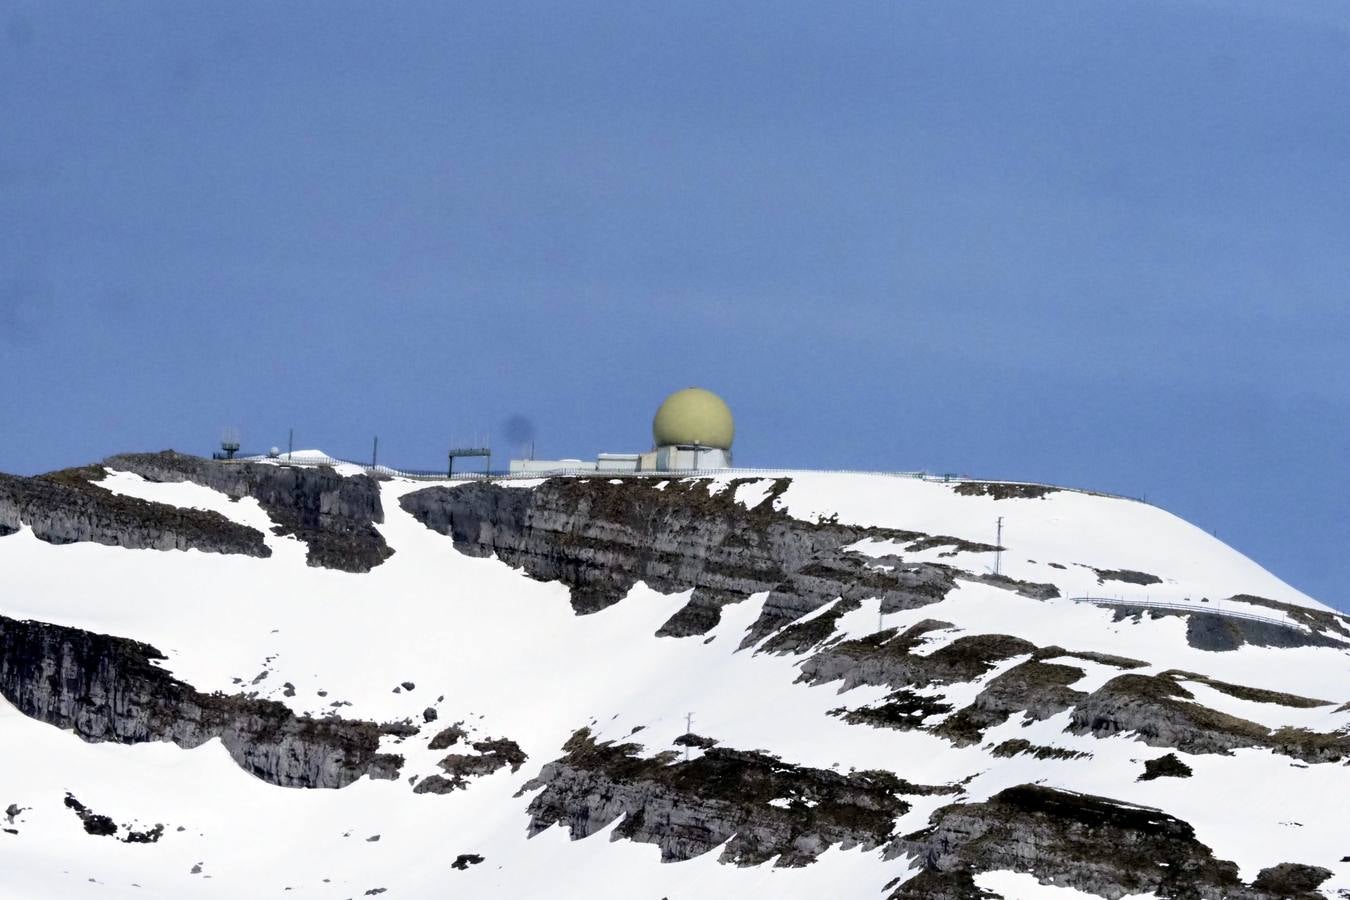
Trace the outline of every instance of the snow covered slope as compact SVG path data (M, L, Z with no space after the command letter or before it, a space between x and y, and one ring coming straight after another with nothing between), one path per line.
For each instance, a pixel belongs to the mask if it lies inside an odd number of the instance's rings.
M169 454L113 457L102 465L30 479L0 477L0 897L1023 897L1350 896L1350 836L1342 806L1350 788L1350 622L1195 527L1146 503L1041 487L817 473L450 483L371 478L356 471L213 462Z

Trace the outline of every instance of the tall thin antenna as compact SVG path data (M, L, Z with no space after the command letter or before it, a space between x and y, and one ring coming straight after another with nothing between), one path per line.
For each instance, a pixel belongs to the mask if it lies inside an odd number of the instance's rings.
M371 468L376 468L378 457L378 436L375 436L373 443Z
M686 735L692 735L692 725L693 713L689 711L686 715ZM686 743L684 750L684 759L687 763L689 759L689 743Z
M294 430L293 427L289 429L287 458L289 462L293 456L294 434Z
M996 556L994 568L994 575L1001 575L1002 532L1003 528L1003 516L997 517L996 548Z

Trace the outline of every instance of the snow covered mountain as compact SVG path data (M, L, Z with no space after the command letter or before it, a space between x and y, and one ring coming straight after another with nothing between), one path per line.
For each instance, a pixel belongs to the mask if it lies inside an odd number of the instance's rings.
M1350 622L1185 521L1141 502L1042 486L806 472L441 483L367 475L353 468L217 462L168 453L129 455L37 478L0 478L0 897L601 898L1350 897Z

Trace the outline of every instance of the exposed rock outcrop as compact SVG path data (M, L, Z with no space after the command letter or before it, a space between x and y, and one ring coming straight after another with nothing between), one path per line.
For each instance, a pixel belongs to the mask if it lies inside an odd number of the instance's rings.
M955 484L953 489L958 494L965 496L988 496L996 500L1015 499L1040 499L1060 489L1052 486L1035 484L1000 482L963 481Z
M829 846L874 848L891 839L896 818L910 808L903 795L950 793L956 789L915 785L884 771L840 773L791 765L767 754L712 747L685 761L674 750L644 758L638 745L598 742L583 728L565 744L566 756L548 764L523 790L544 789L529 802L532 835L558 822L567 826L573 838L587 837L621 817L615 836L660 846L663 861L690 859L726 842L721 861L752 866L778 856L777 866L807 865Z
M1326 868L1294 863L1282 863L1261 870L1251 886L1264 897L1279 898L1298 898L1298 900L1320 900L1324 896L1316 889L1334 874Z
M890 628L858 639L842 641L826 647L803 662L798 680L813 684L820 684L841 680L844 692L862 684L894 687L922 687L971 681L991 671L998 663L1019 655L1032 653L1038 649L1035 644L1013 636L982 634L961 636L926 654L914 652L923 645L925 634L950 627L949 623L924 619L902 633Z
M1141 668L1145 662L1106 654L1069 651L1057 646L1041 647L1009 635L964 635L928 653L921 652L925 635L951 626L925 619L903 633L890 628L865 637L828 644L801 663L799 680L814 684L841 682L841 693L861 685L887 686L896 689L880 702L852 709L841 707L830 712L853 724L901 730L925 729L962 747L981 742L987 730L1017 715L1028 721L1041 721L1071 709L1069 733L1103 736L1129 732L1148 744L1194 753L1226 753L1241 747L1265 748L1309 763L1337 762L1350 757L1350 734L1321 732L1289 727L1274 729L1202 705L1181 682L1191 679L1243 700L1301 708L1332 705L1326 701L1224 682L1177 670L1154 675L1122 673L1090 693L1072 688L1086 673L1070 661L1081 659L1125 669ZM956 710L934 688L977 680L1005 661L1024 655L1028 657L989 680L970 704Z
M1152 746L1171 747L1193 754L1222 753L1245 747L1265 748L1309 763L1336 762L1350 757L1350 735L1318 732L1294 728L1270 729L1257 723L1211 709L1195 701L1193 694L1178 682L1183 673L1165 673L1153 676L1130 673L1115 677L1078 703L1072 713L1069 731L1102 736L1132 731L1136 738Z
M1292 622L1284 624L1239 618L1201 609L1194 611L1152 607L1144 608L1115 607L1113 617L1115 621L1132 620L1137 621L1146 616L1157 618L1172 616L1185 618L1188 644L1198 649L1214 652L1234 651L1245 644L1278 648L1326 647L1343 648L1350 644L1349 619L1338 614L1249 597L1235 597L1231 599L1268 605L1272 608L1289 612Z
M280 703L236 695L202 694L153 663L166 657L153 647L132 640L49 624L0 617L0 693L21 712L92 742L109 741L128 744L168 740L186 749L218 737L239 766L265 781L286 787L340 788L365 775L377 778L396 778L402 757L378 753L380 731L374 723L337 718L315 719L297 715Z
M984 802L943 806L932 815L929 827L893 842L887 855L915 857L924 870L891 895L896 900L936 897L976 897L971 872L1009 870L1033 874L1041 883L1071 887L1113 900L1127 894L1153 892L1164 898L1219 900L1254 900L1284 895L1268 893L1262 884L1244 885L1234 863L1215 858L1209 849L1198 841L1191 825L1161 811L1035 785L1022 785L1004 790Z
M107 475L101 466L89 466L29 478L0 474L0 536L16 532L21 524L30 526L38 539L55 544L90 542L133 549L186 550L265 557L271 556L261 531L242 525L214 512L183 508L116 494L97 484Z
M1088 695L1068 687L1083 677L1084 670L1068 665L1044 662L1034 658L1018 664L990 681L972 703L938 725L934 730L959 746L973 744L982 740L986 729L1006 722L1015 712L1033 720L1044 720L1069 708Z
M996 757L1005 758L1026 755L1043 760L1049 759L1062 760L1087 759L1092 758L1092 754L1080 751L1075 751L1063 748L1035 745L1025 739L1008 739L993 747L990 752Z
M448 755L437 763L446 775L435 774L419 781L414 789L414 793L432 793L443 794L467 787L471 778L490 774L508 766L514 774L529 758L515 741L499 738L474 742L471 746L475 753L458 753ZM430 746L434 749L441 738L451 730L447 730L435 738Z
M1137 781L1149 781L1164 777L1186 778L1191 777L1193 773L1192 769L1173 753L1169 753L1162 756L1145 761L1145 771L1138 777Z
M158 823L149 829L137 830L130 825L124 825L120 828L111 817L96 813L89 809L68 792L63 804L73 811L81 821L86 833L98 836L117 836L120 829L123 833L118 839L125 843L157 843L164 834L164 824Z
M1248 594L1241 594L1230 597L1227 602L1238 602L1263 607L1286 614L1295 622L1305 626L1318 633L1334 635L1350 641L1350 616L1339 613L1286 603Z
M222 492L235 499L247 496L255 498L275 523L274 533L294 535L308 544L308 564L350 572L367 572L394 553L374 525L384 521L378 481L367 475L342 476L328 466L306 467L253 463L226 463L168 451L155 454L127 454L109 457L104 464L116 470L129 471L155 482L193 482Z
M452 537L456 549L473 556L493 556L539 580L564 582L570 588L573 607L579 613L595 612L621 600L639 580L665 594L693 589L690 602L661 627L660 634L683 636L706 633L719 622L722 607L760 592L770 592L760 615L745 637L746 646L843 596L846 606L863 597L880 597L890 612L939 602L960 578L985 578L941 564L873 560L842 548L867 538L897 542L912 552L939 547L968 552L990 552L997 548L956 538L900 530L846 525L831 519L812 522L794 518L774 505L791 480L775 479L753 507L735 500L739 488L766 479L734 479L719 488L710 478L654 479L553 478L534 488L513 488L478 482L449 487L435 486L404 495L402 507L429 528ZM804 646L803 639L784 644L785 651ZM1020 590L1023 583L1010 580L1000 586Z
M1148 573L1125 569L1105 569L1089 567L1097 576L1099 584L1103 584L1107 581L1116 581L1143 586L1147 586L1162 583L1162 579L1155 575Z

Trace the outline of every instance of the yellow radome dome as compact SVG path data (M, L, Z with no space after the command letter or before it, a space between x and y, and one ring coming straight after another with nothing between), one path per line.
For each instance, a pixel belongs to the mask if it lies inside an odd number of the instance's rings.
M734 437L734 421L729 407L718 395L701 388L691 387L676 392L667 397L658 409L653 422L653 435L656 446L693 446L730 450Z

